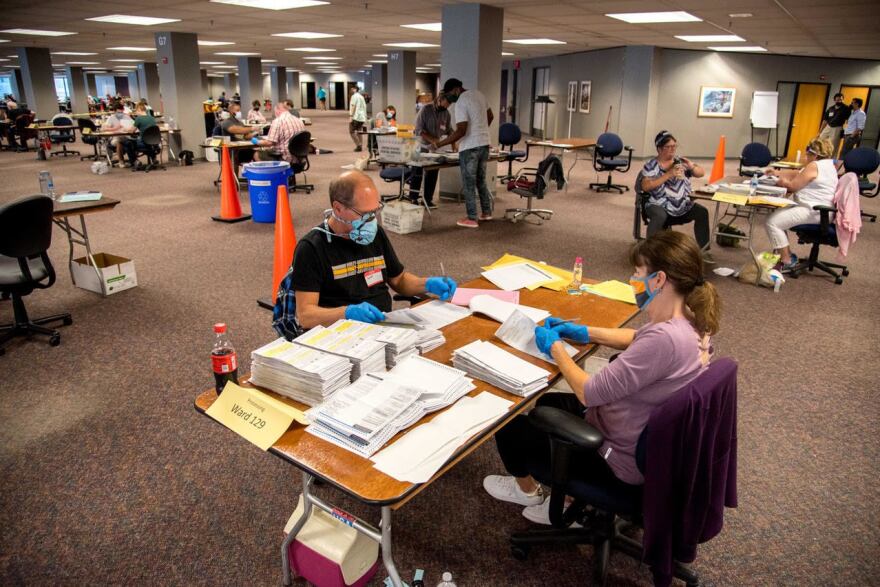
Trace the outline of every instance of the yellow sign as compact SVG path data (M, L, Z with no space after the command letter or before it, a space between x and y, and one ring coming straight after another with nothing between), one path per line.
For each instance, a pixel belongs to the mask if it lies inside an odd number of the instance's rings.
M735 194L718 191L713 195L712 200L715 201L739 205L747 205L750 196L746 195Z
M558 279L547 282L541 282L525 287L532 292L539 287L543 287L555 291L562 291L572 281L573 277L572 272L542 263L526 258L506 253L503 256L489 266L484 266L482 269L487 271L494 268L517 263L528 262L543 270L556 276Z
M593 285L586 286L586 291L607 298L631 304L636 304L635 297L632 286L617 280L610 280Z
M294 420L307 425L307 420L301 411L255 389L242 387L228 381L221 396L207 409L207 414L228 428L264 450L268 450L287 430Z

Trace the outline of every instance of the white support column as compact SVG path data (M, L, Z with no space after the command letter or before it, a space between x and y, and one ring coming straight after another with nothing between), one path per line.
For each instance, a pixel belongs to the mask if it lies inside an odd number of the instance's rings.
M395 106L397 122L401 124L414 124L415 120L416 87L416 51L389 51L388 56L387 72L388 76L387 93L387 104Z

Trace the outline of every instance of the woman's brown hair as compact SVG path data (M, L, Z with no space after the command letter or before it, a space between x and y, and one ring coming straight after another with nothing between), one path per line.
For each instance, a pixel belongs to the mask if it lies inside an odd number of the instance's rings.
M663 271L675 290L684 297L687 308L690 312L689 318L695 329L702 335L713 335L718 332L720 325L721 302L719 294L713 285L705 281L703 275L703 260L699 247L692 237L670 230L663 230L642 241L637 242L631 250L630 261L633 266L645 266L650 272Z

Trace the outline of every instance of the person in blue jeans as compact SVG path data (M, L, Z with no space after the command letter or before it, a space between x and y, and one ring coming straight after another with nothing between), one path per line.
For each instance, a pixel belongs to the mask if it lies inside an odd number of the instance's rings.
M495 116L488 106L485 96L477 90L466 90L459 79L451 78L445 82L443 93L448 103L455 104L454 115L456 128L446 139L432 141L435 149L458 142L459 160L463 193L465 197L467 217L457 221L458 226L468 228L479 228L479 222L492 220L492 197L486 181L486 167L489 155L489 128ZM480 214L478 217L476 201L478 193L480 201Z

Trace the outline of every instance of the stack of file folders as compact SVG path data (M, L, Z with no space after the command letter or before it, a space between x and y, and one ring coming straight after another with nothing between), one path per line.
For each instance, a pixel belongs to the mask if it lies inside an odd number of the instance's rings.
M328 327L317 326L293 340L293 342L307 347L325 351L347 359L352 363L351 376L351 382L355 381L365 374L378 371L385 371L386 366L385 347L384 343L358 336L357 327L362 323L349 320L340 320Z
M349 360L329 353L305 347L287 341L280 338L252 352L252 371L250 381L255 385L266 388L311 406L319 404L336 391L349 384L352 364Z
M451 405L476 387L463 371L417 356L410 356L388 373L371 373L340 390L325 402L305 412L311 423L306 429L307 432L365 457L372 456L396 434L417 422L426 414Z
M527 396L547 386L550 376L549 372L528 362L489 342L478 340L453 351L453 365L471 375L506 391L521 396Z

